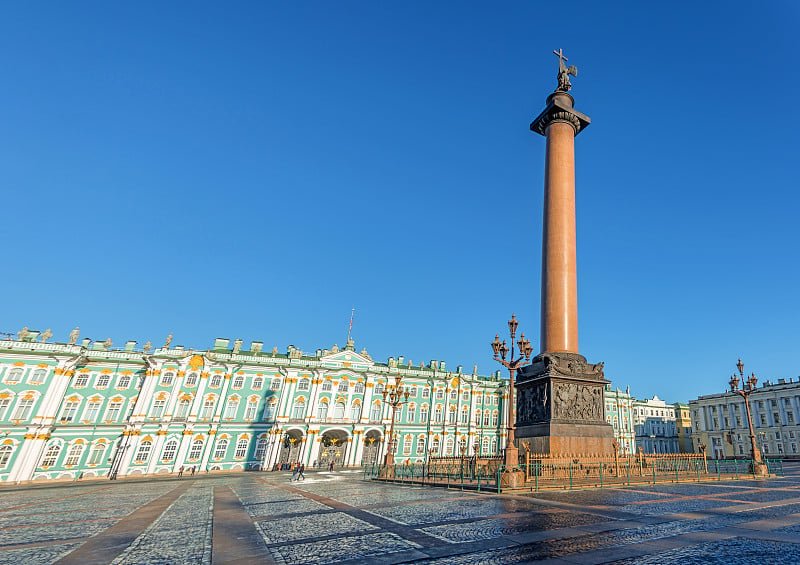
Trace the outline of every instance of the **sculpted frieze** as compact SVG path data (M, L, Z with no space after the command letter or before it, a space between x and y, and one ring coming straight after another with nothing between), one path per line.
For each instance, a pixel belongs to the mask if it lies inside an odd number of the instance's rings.
M603 420L602 409L602 387L584 385L571 382L553 382L553 417L557 419L587 421L593 421L597 422Z

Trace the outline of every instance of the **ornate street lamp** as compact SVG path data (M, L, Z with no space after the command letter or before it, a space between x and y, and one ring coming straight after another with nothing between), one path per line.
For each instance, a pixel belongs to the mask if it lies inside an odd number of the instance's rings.
M753 475L768 475L768 470L762 459L761 453L757 445L754 431L749 403L749 397L756 390L757 384L757 379L753 372L745 382L744 369L744 365L740 358L736 365L739 375L733 374L729 382L731 392L738 394L743 397L745 403L745 407L748 423L751 446ZM742 389L739 388L740 379L742 383Z
M499 362L509 370L508 426L506 447L504 454L505 473L516 473L521 476L521 472L518 467L518 450L515 444L515 394L514 383L516 371L522 366L522 360L529 362L533 348L523 332L516 344L519 349L520 356L515 359L515 344L516 332L519 324L513 313L508 325L511 338L510 357L508 347L504 339L501 343L498 333L491 345L494 355L494 359ZM521 480L507 477L503 480L515 482Z
M385 456L384 465L387 470L394 465L394 453L396 449L396 440L394 436L394 426L396 418L396 411L398 407L407 403L410 395L410 388L402 386L402 376L395 376L395 384L387 386L382 393L383 401L392 407L392 415L389 436L389 448Z

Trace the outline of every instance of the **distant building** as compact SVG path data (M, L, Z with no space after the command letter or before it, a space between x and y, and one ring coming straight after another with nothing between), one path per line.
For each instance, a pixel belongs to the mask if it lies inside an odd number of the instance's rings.
M623 455L630 455L636 453L633 414L633 399L630 394L629 388L624 392L619 389L612 390L611 385L607 385L604 391L604 406L606 422L612 425L614 432L615 438L618 444L618 452Z
M676 421L675 406L667 403L655 396L651 399L641 400L634 400L633 407L633 416L637 449L641 448L644 453L680 453Z
M695 451L692 439L692 425L690 415L690 410L689 405L679 402L673 404L675 412L679 451L682 453L694 453Z
M749 400L755 436L759 448L765 457L800 458L800 427L797 422L800 411L800 378L795 379L778 379L777 385L766 380L754 391ZM751 452L748 422L743 398L737 394L728 392L702 396L689 402L693 431L693 441L695 450L701 444L706 447L707 455L712 458L749 457Z

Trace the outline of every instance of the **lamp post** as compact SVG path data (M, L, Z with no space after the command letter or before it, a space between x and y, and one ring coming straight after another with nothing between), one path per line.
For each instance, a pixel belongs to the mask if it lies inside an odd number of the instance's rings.
M395 384L387 386L382 393L383 401L392 407L392 414L389 435L389 447L384 459L384 469L386 473L393 473L394 459L394 452L396 448L394 433L394 427L397 408L407 403L410 395L410 388L402 386L402 376L395 376ZM391 467L392 471L388 471Z
M501 343L498 333L491 345L495 360L499 362L509 370L508 426L506 447L504 454L504 463L505 469L502 479L504 486L517 486L524 482L524 475L518 466L518 450L515 444L515 394L514 383L516 371L522 366L522 360L529 361L533 348L523 333L516 344L519 348L520 355L516 360L514 347L518 322L513 313L508 325L511 338L510 358L506 360L509 350L504 339Z
M762 459L761 453L757 445L752 420L749 402L749 397L756 390L757 380L753 372L746 382L743 370L744 366L740 358L736 365L739 373L739 377L734 373L729 382L731 392L738 394L744 399L750 437L752 458L752 471L754 475L768 475L768 470ZM738 388L740 379L742 383L742 389Z

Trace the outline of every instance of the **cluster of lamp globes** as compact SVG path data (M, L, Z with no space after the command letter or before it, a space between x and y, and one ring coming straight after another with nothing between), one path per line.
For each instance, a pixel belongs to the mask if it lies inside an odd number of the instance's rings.
M732 376L729 382L731 392L739 392L739 382L741 377L742 387L742 392L749 392L757 388L757 379L754 373L751 373L750 377L745 380L743 369L745 368L740 358L736 365L739 372L739 377L735 374Z
M504 363L509 350L505 340L501 342L499 338L499 334L496 334L495 340L491 344L495 359ZM524 357L526 361L529 361L533 348L529 340L525 338L524 331L517 343L520 352ZM519 324L513 313L511 318L508 322L509 329L511 336L512 347L516 335L516 331ZM511 364L516 362L511 358ZM516 361L519 361L523 358L521 357Z

